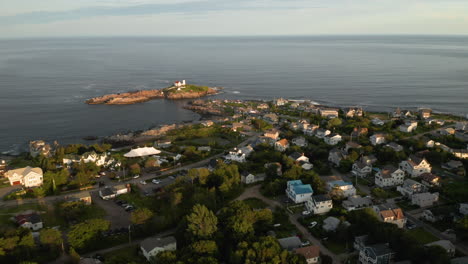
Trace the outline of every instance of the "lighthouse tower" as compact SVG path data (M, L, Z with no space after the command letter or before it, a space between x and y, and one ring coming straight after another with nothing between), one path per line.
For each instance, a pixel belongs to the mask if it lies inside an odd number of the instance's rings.
M186 80L182 80L182 86L185 86L186 84Z

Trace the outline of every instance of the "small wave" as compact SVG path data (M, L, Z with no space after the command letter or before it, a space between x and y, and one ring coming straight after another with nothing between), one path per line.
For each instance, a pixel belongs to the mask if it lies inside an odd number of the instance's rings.
M95 85L96 87L96 84L90 84L84 87L83 88L83 89L88 90L92 89Z
M240 92L238 91L233 91L232 93L236 94L240 94Z

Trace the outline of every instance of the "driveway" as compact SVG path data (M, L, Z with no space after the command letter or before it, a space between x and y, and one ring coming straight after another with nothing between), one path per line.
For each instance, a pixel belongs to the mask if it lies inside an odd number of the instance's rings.
M321 252L326 255L330 256L335 264L342 263L338 256L332 252L327 249L320 241L320 240L311 235L307 229L307 228L302 225L298 222L298 216L293 215L289 215L289 219L291 223L295 225L301 234L302 233L303 237L308 240L314 245L319 246ZM260 185L256 185L248 188L235 200L244 200L248 198L255 198L259 199L263 201L268 205L270 209L274 210L276 206L283 207L283 205L279 202L268 198L263 196L260 192Z

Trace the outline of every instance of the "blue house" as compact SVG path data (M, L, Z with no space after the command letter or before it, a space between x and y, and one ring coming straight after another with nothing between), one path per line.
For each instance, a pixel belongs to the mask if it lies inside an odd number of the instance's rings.
M301 203L305 202L310 199L313 194L313 190L310 184L303 184L301 180L292 180L294 181L289 181L287 182L287 186L286 193L289 198L290 199L296 203Z

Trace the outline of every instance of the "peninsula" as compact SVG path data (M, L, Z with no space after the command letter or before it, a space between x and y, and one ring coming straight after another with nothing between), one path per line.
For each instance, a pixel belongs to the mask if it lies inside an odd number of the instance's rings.
M188 84L187 85L185 80L181 82L177 81L171 86L163 89L145 90L134 91L122 93L110 94L89 99L84 102L90 104L122 105L140 103L155 99L168 99L172 100L183 99L193 99L215 94L222 88L203 86Z

